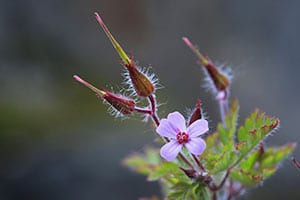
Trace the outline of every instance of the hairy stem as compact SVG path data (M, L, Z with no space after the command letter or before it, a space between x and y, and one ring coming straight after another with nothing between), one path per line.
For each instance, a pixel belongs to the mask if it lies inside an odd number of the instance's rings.
M225 118L228 114L229 109L228 102L228 91L226 90L222 91L219 91L217 95L217 99L219 104L220 114L223 125L226 127L226 123Z
M156 101L154 96L152 95L148 97L151 105L151 112L152 110L151 116L157 127L158 125L159 127L160 122L159 118L157 114Z
M136 112L145 114L152 115L152 110L142 108L138 107L135 107L134 110Z

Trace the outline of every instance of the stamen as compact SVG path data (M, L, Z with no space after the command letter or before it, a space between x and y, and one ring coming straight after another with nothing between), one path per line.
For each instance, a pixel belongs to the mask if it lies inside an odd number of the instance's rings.
M179 132L176 136L176 138L179 144L182 144L187 143L189 139L189 135L187 133L183 132Z

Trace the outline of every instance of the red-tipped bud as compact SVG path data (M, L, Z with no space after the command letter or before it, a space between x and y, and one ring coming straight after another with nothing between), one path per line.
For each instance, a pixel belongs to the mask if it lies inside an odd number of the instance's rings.
M127 55L123 49L119 44L117 41L110 32L108 28L106 26L98 13L95 13L96 18L99 23L109 39L119 55L126 69L128 70L130 78L134 88L138 95L143 97L147 97L153 94L155 88L154 85L148 77L137 68L135 62L131 59Z
M116 109L116 110L125 115L131 114L134 111L135 107L135 101L129 98L118 95L105 90L101 90L95 87L89 83L80 78L79 76L75 75L74 74L74 79L81 83L96 93L96 96L101 99L105 99L108 103Z
M229 86L230 82L229 78L222 72L212 63L210 59L202 55L198 49L190 42L188 38L184 37L182 38L185 43L195 54L199 59L202 65L204 66L208 73L211 79L212 80L217 91L222 91L226 90Z
M197 120L202 118L201 106L201 102L200 99L198 99L196 105L196 107L195 107L189 120L189 125L190 125Z

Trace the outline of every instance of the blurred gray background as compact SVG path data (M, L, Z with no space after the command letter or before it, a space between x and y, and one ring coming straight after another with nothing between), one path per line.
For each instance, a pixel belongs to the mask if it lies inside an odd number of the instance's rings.
M152 145L156 134L150 124L141 123L138 119L121 120L115 119L106 112L107 108L88 90L72 79L72 74L77 74L99 86L114 87L117 92L122 81L120 60L92 14L98 11L112 32L127 52L131 51L141 66L151 66L165 88L157 92L158 101L165 104L160 107L159 113L161 117L174 110L182 112L194 106L197 98L201 99L213 130L219 120L218 106L213 97L202 87L204 78L201 68L196 63L196 58L180 39L185 35L213 60L231 66L235 75L230 97L238 97L241 106L240 123L256 107L281 118L281 129L268 138L268 145L282 145L290 141L299 142L299 89L300 85L299 72L300 0L254 0L250 1L182 0L149 1L135 0L39 0L0 0L0 196L0 200L30 199L57 200L130 199L161 194L157 183L146 182L145 177L135 174L121 165L121 160L127 155L133 152L141 152L144 147ZM287 158L278 173L256 188L251 190L239 199L300 199L300 173ZM298 147L293 154L300 160L300 151Z

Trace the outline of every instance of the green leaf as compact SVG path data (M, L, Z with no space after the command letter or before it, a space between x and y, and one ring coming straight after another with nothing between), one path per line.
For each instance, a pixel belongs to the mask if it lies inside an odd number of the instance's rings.
M187 199L186 197L188 196L190 192L191 184L184 182L180 182L176 184L172 187L173 192L172 192L168 194L168 198L172 199L176 199L181 200Z
M239 159L236 164L246 157L253 149L269 135L271 131L278 127L279 123L279 119L278 118L266 116L265 114L256 109L251 115L250 117L246 119L245 124L245 125L239 128L238 133L238 142L236 145L236 149L240 152Z
M148 180L150 181L154 181L166 176L173 176L171 175L182 173L182 172L175 163L169 162L165 162L160 165L155 167L155 168L149 175Z
M278 148L268 148L264 153L261 158L260 165L261 168L276 166L279 162L285 158L295 149L296 145L296 143L290 143Z
M215 174L225 170L230 166L233 164L237 157L238 156L234 153L236 152L228 151L224 151L223 154L222 154L214 160L212 162L211 160L210 172L211 174Z
M230 177L233 180L237 181L246 186L250 187L255 185L263 180L263 178L262 174L258 173L248 172L250 171L244 171L243 169L239 168L235 168L231 170Z
M212 175L225 170L237 160L237 156L235 152L234 138L236 130L238 115L239 108L238 101L234 99L228 114L225 119L226 125L220 123L217 128L217 132L208 136L206 140L207 147L204 153L200 157L204 162L205 167L209 170Z
M265 153L261 149L254 151L254 150L270 133L273 130L278 126L279 122L278 118L266 116L265 113L261 112L257 109L251 114L251 116L245 120L245 124L239 128L237 135L238 141L235 146L239 154L237 161L234 164L235 168L231 170L230 178L239 182L246 186L252 186L256 184L272 174L276 171L276 167L272 166L272 167L269 166L265 168L260 164L262 158ZM274 162L268 161L266 160L271 159L267 155L265 162L274 164ZM287 155L283 153L284 155L278 157L282 158ZM268 151L268 155L275 155ZM277 159L276 161L280 161L282 159Z
M261 154L259 150L257 151L252 152L247 158L246 158L241 162L240 167L245 171L249 171L253 169L258 159Z
M276 172L278 168L277 166L272 166L274 167L263 168L262 171L263 178L266 179L267 178Z
M218 131L220 141L221 141L224 146L228 146L233 148L234 141L234 137L236 130L237 123L238 117L239 105L237 99L232 100L232 104L228 114L225 118L226 125L224 127L224 125L220 123L218 126L217 133Z
M167 195L168 199L173 200L200 200L198 199L205 200L209 200L209 198L206 190L204 185L200 183L196 182L192 183L180 182L176 184L171 189L174 190Z
M262 180L267 178L276 172L278 168L278 163L292 152L297 145L294 143L290 143L278 148L271 147L264 151L262 148L252 152L245 158L241 161L239 167L234 169L230 177L235 180L238 181L247 186L252 186Z

